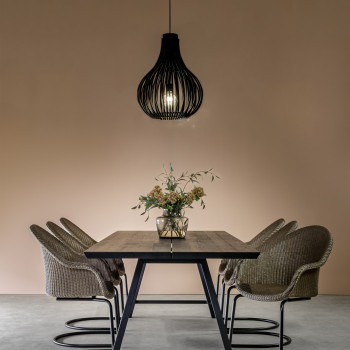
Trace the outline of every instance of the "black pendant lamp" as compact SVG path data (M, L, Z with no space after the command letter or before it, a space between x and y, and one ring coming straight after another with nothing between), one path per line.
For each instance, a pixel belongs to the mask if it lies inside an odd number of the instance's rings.
M138 87L137 96L138 102L145 113L152 118L164 120L173 120L187 118L197 112L201 105L203 98L203 89L198 79L192 72L188 70L183 61L180 52L178 35L171 32L171 0L169 0L169 33L163 34L160 56L152 69L141 81Z

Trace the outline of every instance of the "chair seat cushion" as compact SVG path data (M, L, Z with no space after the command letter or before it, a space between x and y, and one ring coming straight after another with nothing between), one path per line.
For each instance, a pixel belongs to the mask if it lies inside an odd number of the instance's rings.
M250 296L245 294L248 293L246 294L262 295L266 297L268 300L268 296L275 296L280 294L284 292L288 287L288 285L265 284L239 284L239 291L247 297L249 297Z

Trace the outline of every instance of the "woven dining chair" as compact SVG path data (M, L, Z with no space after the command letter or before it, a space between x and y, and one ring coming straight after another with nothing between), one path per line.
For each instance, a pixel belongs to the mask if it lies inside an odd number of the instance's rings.
M46 225L57 239L58 239L65 245L67 250L70 250L72 254L79 255L85 259L84 251L87 249L82 246L82 244L66 231L61 227L54 223L49 220ZM88 262L94 264L98 268L109 269L110 277L115 289L115 295L114 299L116 304L115 307L115 311L118 325L120 321L119 295L117 287L120 286L121 282L117 267L113 259L89 259ZM86 317L84 318L74 319L66 322L66 327L68 328L80 330L104 330L104 328L98 327L93 327L74 326L77 322L97 320L106 319L103 317Z
M71 221L65 218L61 218L60 221L64 227L75 239L81 243L85 250L89 248L98 242L95 240L83 230ZM120 284L120 293L121 299L122 311L124 311L124 285L125 283L125 292L128 297L128 287L127 276L125 272L125 267L122 259L104 259L107 260L112 260L116 266L118 270L119 276L124 277L124 283L122 281ZM112 264L110 261L109 263L111 266Z
M111 348L115 340L115 333L112 303L108 299L115 298L115 292L108 267L100 262L89 261L83 256L76 254L49 232L37 225L32 225L30 228L31 232L41 245L44 261L46 285L46 294L55 297L59 301L71 301L75 300L82 301L92 301L103 302L108 304L110 328L98 331L94 330L73 332L58 335L52 340L55 344L67 347L88 348ZM78 335L80 336L90 334L111 334L111 344L75 344L63 342L63 339Z
M307 300L318 295L318 282L320 267L325 264L332 249L333 241L331 234L327 229L321 226L309 226L297 230L286 235L284 239L278 241L267 249L260 253L259 257L254 260L246 260L239 265L236 280L236 288L240 294L236 295L233 301L229 337L232 344L232 337L235 332L234 329L235 315L238 299L243 296L253 300L270 302L275 301L280 301L280 328L279 333L265 332L247 332L247 334L256 334L273 336L279 338L279 344L264 344L264 347L279 347L280 350L291 342L291 338L284 334L284 307L287 302L291 302ZM232 347L250 347L246 344L233 344Z
M256 249L261 253L267 250L272 246L278 242L282 240L289 234L297 229L298 225L297 221L292 221L277 230L275 230L264 240L256 240L254 244ZM225 325L227 325L228 319L229 303L231 291L235 288L236 279L238 270L240 265L246 260L243 259L237 260L235 262L235 268L233 272L225 273L224 278L225 285L229 287L227 290L226 298L224 319L225 321ZM239 330L243 330L243 331L248 329L253 330L270 330L278 327L279 323L273 320L262 318L236 318L236 320L248 320L264 322L271 324L267 327L251 328L239 328Z
M240 259L222 259L220 264L218 273L217 278L217 283L216 288L217 294L219 297L219 292L220 278L222 277L221 285L220 300L220 306L222 313L224 310L224 301L226 285L225 282L225 275L226 279L233 274L234 270ZM285 220L281 218L275 221L264 229L250 240L247 244L255 248L256 248L269 237L280 229L284 224ZM227 324L227 315L225 319L225 324ZM269 326L268 329L272 329Z

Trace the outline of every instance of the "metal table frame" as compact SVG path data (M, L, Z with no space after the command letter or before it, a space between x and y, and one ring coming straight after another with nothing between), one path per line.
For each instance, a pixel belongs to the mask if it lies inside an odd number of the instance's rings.
M211 316L216 319L225 350L231 350L231 346L223 319L207 261L208 258L255 258L260 254L254 249L249 247L239 240L227 233L222 231L197 231L189 232L189 239L181 240L177 240L174 244L170 241L166 240L169 243L162 242L149 231L121 231L115 233L88 249L85 253L88 258L136 258L138 259L125 307L120 323L113 348L113 350L120 350L129 318L131 317L136 303L144 272L147 264L196 264L198 269ZM139 233L138 239L135 233ZM133 242L135 242L135 248L133 248Z
M209 309L211 316L216 318L220 332L224 345L225 350L230 350L231 346L227 334L226 328L223 321L222 316L209 269L206 259L138 259L133 278L129 291L129 295L125 307L118 330L113 350L120 350L128 320L133 311L142 280L142 279L147 263L173 263L186 264L188 263L197 264L203 287L206 296Z

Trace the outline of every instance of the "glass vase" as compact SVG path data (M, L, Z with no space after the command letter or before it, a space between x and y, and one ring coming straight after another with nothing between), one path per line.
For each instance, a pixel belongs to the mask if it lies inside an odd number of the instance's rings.
M188 218L181 215L181 213L177 214L171 213L167 209L163 209L163 216L157 217L156 222L159 238L185 238L188 226Z

